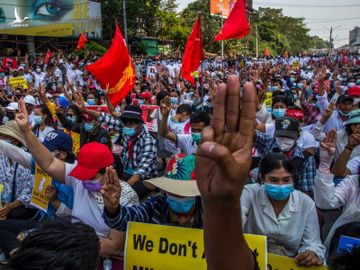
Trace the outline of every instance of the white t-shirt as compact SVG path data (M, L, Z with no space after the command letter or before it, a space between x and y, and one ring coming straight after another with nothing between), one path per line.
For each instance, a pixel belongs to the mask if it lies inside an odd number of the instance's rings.
M181 152L187 155L195 154L198 148L198 146L196 142L193 139L191 134L178 134L177 137L177 146L180 148Z
M191 129L190 126L190 119L187 119L186 121L179 123L173 121L172 119L173 118L169 116L167 125L168 129L168 131L173 133L177 135L180 134L189 134ZM165 139L164 144L165 142L165 149L170 152L170 153L175 154L179 152L174 142Z
M39 129L35 130L35 134L37 138L38 138L41 143L43 143L45 139L45 138L50 132L54 131L54 128L50 126L46 126L44 130L41 130L41 128L37 128Z
M353 158L349 161L348 162L346 167L351 171L351 175L355 175L359 174L360 158L360 156L357 156Z

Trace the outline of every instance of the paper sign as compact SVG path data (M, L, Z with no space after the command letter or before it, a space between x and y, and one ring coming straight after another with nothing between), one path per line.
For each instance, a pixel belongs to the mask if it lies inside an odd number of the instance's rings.
M158 132L158 126L157 119L155 119L149 122L147 120L148 113L149 113L148 109L150 106L151 112L150 110L150 115L155 109L159 108L159 106L153 105L141 105L142 113L142 117L144 121L146 127L148 131L153 132Z
M23 76L18 76L20 77L12 77L8 79L8 84L13 87L17 87L19 84L23 89L27 89L28 88L26 80Z
M48 197L45 195L46 189L50 184L51 186L51 177L42 170L36 162L35 171L35 180L30 204L36 207L41 210L47 212L49 201Z
M314 266L310 267L304 266L297 266L294 259L289 257L280 256L268 253L268 270L319 270L327 270L329 269L325 266Z
M292 70L300 70L300 62L298 61L296 61L292 63Z
M351 237L347 236L341 235L338 246L337 252L340 253L345 251L350 252L354 249L353 248L357 246L360 247L360 239L358 238Z
M265 95L264 104L265 104L268 111L272 108L273 92L266 92Z
M204 250L203 230L170 226L166 226L143 223L128 222L124 265L126 270L145 269L170 270L206 270L207 268ZM245 235L245 239L256 256L261 270L267 270L266 241L266 236L249 235Z
M3 184L0 184L0 210L2 207L2 202L1 197L3 188Z

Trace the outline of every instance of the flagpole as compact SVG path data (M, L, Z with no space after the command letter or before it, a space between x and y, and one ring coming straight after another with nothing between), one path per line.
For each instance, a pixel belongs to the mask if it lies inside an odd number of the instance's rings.
M203 57L200 62L200 68L201 76L199 77L201 81L200 86L201 84L201 107L203 107L204 91L204 85L203 68ZM198 16L199 22L200 24L200 28L201 26L201 14L199 11Z
M123 12L124 28L124 33L125 39L127 46L129 46L128 42L127 29L127 22L126 7L126 0L123 0Z
M224 59L224 42L225 41L221 40L221 55L223 61ZM223 27L223 15L222 11L220 16L221 24L221 30Z

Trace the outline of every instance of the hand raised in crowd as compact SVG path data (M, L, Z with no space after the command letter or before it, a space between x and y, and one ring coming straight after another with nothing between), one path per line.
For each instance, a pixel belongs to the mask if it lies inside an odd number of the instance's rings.
M19 127L23 132L28 130L32 128L30 127L29 123L29 119L28 112L26 108L25 102L22 98L18 103L19 110L17 114L15 115L15 119Z
M240 212L240 198L244 185L245 180L249 172L251 163L251 152L253 145L253 139L256 110L256 96L253 83L245 83L242 100L240 96L240 83L237 76L230 76L226 84L219 84L216 95L212 124L203 131L202 136L203 141L196 155L196 174L198 187L204 201L204 228L205 250L207 257L208 269L254 269L254 261L253 256L245 241L242 231ZM219 230L225 233L221 235L217 234Z
M103 197L106 210L110 215L114 215L118 209L119 208L119 204L121 193L121 188L120 181L115 170L112 166L110 166L106 168L106 172L103 177L103 179L105 182L100 191Z
M354 133L350 135L348 141L347 147L351 149L352 149L354 148L360 144L360 133Z
M334 102L330 102L329 106L326 108L323 114L321 119L320 120L321 123L324 124L326 123L333 113L334 109L335 111L336 105Z
M337 136L336 131L337 130L333 129L331 131L330 130L321 144L321 150L326 150L330 156L334 155L336 147L336 142Z
M161 104L161 106L160 110L162 115L167 115L169 114L171 110L171 105L170 98L171 97L167 96L164 98L164 102L165 103Z
M83 98L81 94L80 93L76 93L75 92L74 97L76 104L77 108L81 111L80 112L84 113L86 110L85 103Z
M316 265L320 266L324 264L323 263L321 259L319 258L315 252L308 250L306 252L300 253L295 257L295 261L298 265L305 266L312 266Z

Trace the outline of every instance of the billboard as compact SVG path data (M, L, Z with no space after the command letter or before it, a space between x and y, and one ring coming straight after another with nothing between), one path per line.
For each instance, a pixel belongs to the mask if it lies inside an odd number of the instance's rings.
M210 14L212 15L216 15L221 16L225 18L227 18L229 15L237 0L210 0Z
M5 0L0 0L0 34L17 35L42 36L55 37L78 36L85 31L88 37L95 38L102 38L102 29L101 4L86 0L15 0L11 1Z

